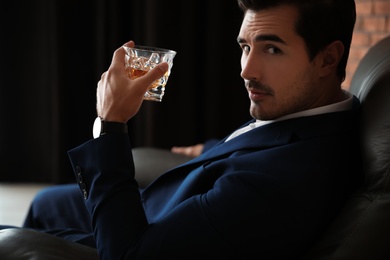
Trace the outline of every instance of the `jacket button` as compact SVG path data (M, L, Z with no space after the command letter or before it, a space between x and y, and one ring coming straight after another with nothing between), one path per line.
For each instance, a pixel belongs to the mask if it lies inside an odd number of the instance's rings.
M86 185L84 182L83 177L81 173L81 169L78 165L77 167L76 165L75 170L77 174L77 177L80 189L82 190L83 196L85 200L87 199L88 195Z
M82 173L78 173L78 181L80 184L83 183L83 178L81 174Z
M83 190L83 195L85 200L87 200L88 195L86 190Z

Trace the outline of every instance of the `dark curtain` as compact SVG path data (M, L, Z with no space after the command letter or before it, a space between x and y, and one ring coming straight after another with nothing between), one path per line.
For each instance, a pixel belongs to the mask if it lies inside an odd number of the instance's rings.
M169 148L173 145L190 145L212 138L222 138L249 119L249 102L240 73L240 52L236 40L241 22L242 14L235 1L221 0L200 1L195 0L40 0L23 1L15 0L2 5L1 12L0 106L0 182L39 182L62 183L74 181L67 155L68 150L92 138L92 126L95 116L95 90L101 75L109 66L114 50L130 39L139 44L168 48L178 51L163 101L159 103L148 101L144 102L138 115L129 121L130 137L134 147L147 146Z

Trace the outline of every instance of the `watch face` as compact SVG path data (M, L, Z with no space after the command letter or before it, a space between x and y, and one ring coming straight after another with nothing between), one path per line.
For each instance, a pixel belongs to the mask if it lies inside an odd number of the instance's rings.
M94 122L93 127L93 137L96 138L100 136L102 124L101 119L100 117L97 117Z

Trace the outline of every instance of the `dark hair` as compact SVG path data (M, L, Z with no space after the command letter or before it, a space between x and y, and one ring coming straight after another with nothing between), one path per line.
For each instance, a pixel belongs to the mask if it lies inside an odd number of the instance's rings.
M353 31L356 19L356 9L354 0L237 0L239 7L245 12L249 10L257 11L282 5L290 5L296 7L299 13L299 17L296 23L296 32L304 39L310 60L311 60L322 50L329 44L334 41L338 40L342 42L345 50L337 69L337 75L342 82L345 78L346 73L345 71L348 60Z

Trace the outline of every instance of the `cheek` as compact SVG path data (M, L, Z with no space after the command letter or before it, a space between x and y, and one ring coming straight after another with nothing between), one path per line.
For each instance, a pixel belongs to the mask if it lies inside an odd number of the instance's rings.
M279 83L283 85L291 85L298 81L301 81L304 77L305 79L308 72L309 72L310 68L307 64L308 63L286 62L280 62L278 65L274 66L272 71L269 71L269 74L272 75L273 79L272 79L275 83Z
M305 66L298 69L291 67L290 69L286 68L279 76L274 77L273 87L275 92L275 97L282 103L294 103L299 102L312 92L312 88L315 83L313 79L312 68L308 66Z
M276 95L277 94L280 93L284 95L292 91L291 87L290 86L297 80L295 72L290 68L292 67L287 67L279 66L268 73L268 81L270 82L266 82L274 89Z

